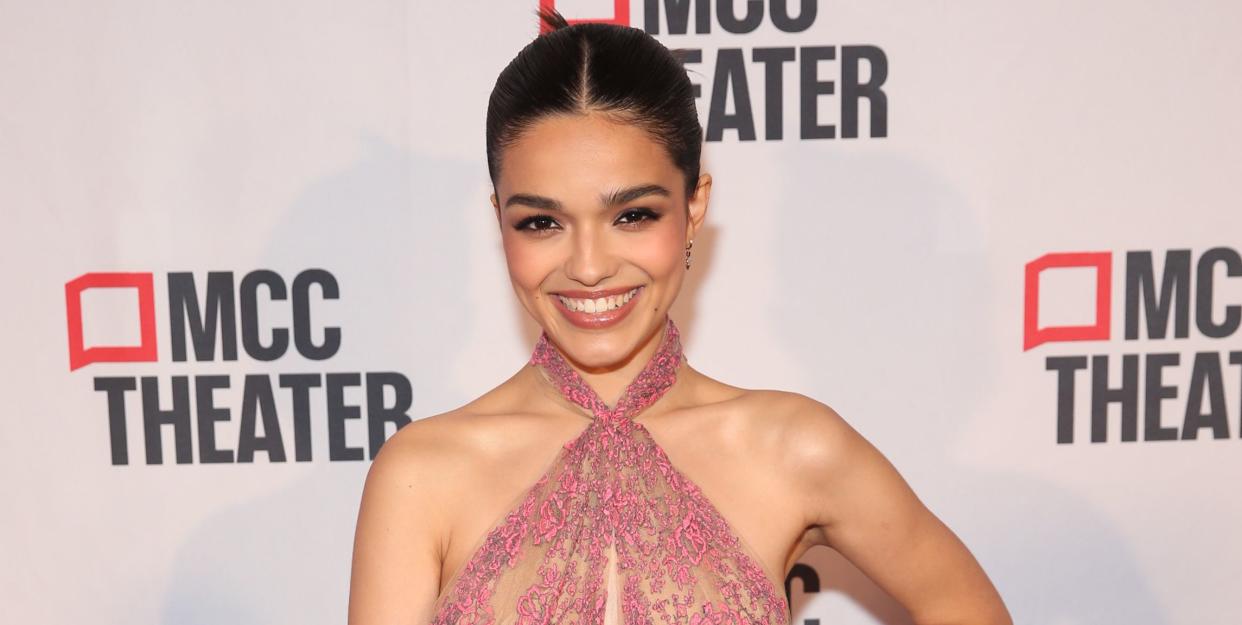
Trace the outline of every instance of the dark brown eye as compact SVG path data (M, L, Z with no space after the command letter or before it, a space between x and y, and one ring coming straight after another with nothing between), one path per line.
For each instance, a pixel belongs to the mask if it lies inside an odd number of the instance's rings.
M643 208L631 209L625 211L619 215L616 221L617 224L636 224L645 221L655 221L661 218L659 214L649 209Z
M555 228L559 226L554 219L546 215L535 215L523 219L517 222L513 227L517 230L543 231Z

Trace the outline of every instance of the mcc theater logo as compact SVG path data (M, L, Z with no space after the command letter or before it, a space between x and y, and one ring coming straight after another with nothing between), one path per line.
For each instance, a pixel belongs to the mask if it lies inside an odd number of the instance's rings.
M255 373L236 375L190 373L167 378L170 394L161 396L159 377L152 375L102 375L92 378L107 415L112 465L129 464L128 428L140 424L146 464L165 463L164 434L171 430L175 463L251 463L261 453L270 462L286 462L291 452L297 462L312 461L312 438L326 436L329 461L347 461L374 458L389 432L408 424L412 393L409 379L397 372L338 372L308 371L273 374ZM342 328L315 326L315 313L329 300L340 300L338 280L325 269L306 269L289 282L272 270L256 270L245 274L237 284L233 272L208 271L202 299L192 272L166 273L166 352L160 353L154 273L86 273L65 284L70 371L122 362L129 369L165 358L175 363L233 362L242 355L255 362L278 361L292 350L309 361L328 362L338 353L342 340ZM93 289L117 289L134 293L139 344L87 346L84 334L83 294ZM289 305L292 323L286 328L263 323L259 312L267 304ZM366 421L367 441L348 440L346 422L352 420ZM215 392L240 387L241 399L239 406L220 405ZM237 439L226 441L219 438L216 426L232 422L236 411ZM364 407L346 402L346 390L357 387L365 396ZM283 420L277 413L278 393L293 407ZM319 423L312 414L324 415Z
M1215 439L1242 438L1242 397L1227 398L1226 379L1242 381L1242 350L1236 339L1242 319L1242 306L1222 296L1228 288L1242 286L1242 266L1242 257L1236 249L1216 246L1197 255L1187 248L1164 251L1161 271L1155 270L1155 251L1129 251L1117 257L1111 252L1049 253L1025 265L1024 352L1048 343L1072 341L1140 341L1120 355L1100 354L1057 355L1045 357L1045 370L1056 373L1056 432L1059 445L1075 442L1076 398L1083 393L1089 401L1090 442L1196 440L1202 435ZM1084 303L1094 307L1090 324L1040 327L1041 278L1066 269L1089 269L1094 275L1093 291ZM1221 347L1189 353L1176 349L1176 342L1194 336ZM1119 298L1113 296L1113 261L1124 260ZM1110 323L1115 301L1120 300L1124 328L1119 333ZM1119 433L1109 412L1110 405L1119 408Z
M818 0L540 0L540 8L557 9L572 24L586 21L636 27L659 38L670 48L683 50L685 64L692 70L707 57L713 64L709 80L694 85L696 98L708 91L705 141L721 141L728 130L740 141L756 141L759 125L767 142L785 139L786 114L785 83L794 82L798 96L789 108L796 113L798 139L886 138L888 102L884 87L888 74L888 55L877 45L796 45L756 47L728 46L710 50L682 45L682 37L716 33L739 37L739 44L766 22L788 36L805 32L820 18ZM821 115L823 104L836 112L838 124ZM754 101L763 102L763 120L756 119Z

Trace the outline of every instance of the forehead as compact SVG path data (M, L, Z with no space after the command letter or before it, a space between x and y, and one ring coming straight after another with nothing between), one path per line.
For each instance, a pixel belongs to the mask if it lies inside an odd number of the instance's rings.
M681 190L682 173L676 168L664 147L641 126L601 113L561 114L544 117L522 132L516 141L502 151L497 191L502 199L512 193L532 193L565 199L596 197L611 190L647 183L661 184L676 194Z

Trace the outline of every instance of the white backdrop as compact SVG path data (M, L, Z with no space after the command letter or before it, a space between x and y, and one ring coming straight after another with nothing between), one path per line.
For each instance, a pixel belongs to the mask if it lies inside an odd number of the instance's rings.
M488 199L482 120L494 76L535 33L534 1L477 2L8 2L0 3L0 260L8 280L2 310L4 419L0 421L0 619L7 623L336 623L344 621L353 525L367 460L331 460L330 439L366 449L368 409L400 400L391 387L370 398L362 385L373 373L394 372L409 384L413 419L453 408L489 389L523 364L536 333L511 296ZM1242 300L1242 282L1227 265L1242 244L1236 180L1242 172L1242 8L1229 2L971 2L948 3L820 2L809 29L785 33L766 15L753 33L728 33L713 7L707 34L659 34L666 45L703 50L694 70L706 122L720 49L741 49L758 138L746 142L732 129L704 149L715 183L709 230L695 241L696 265L675 312L694 365L731 384L802 391L831 405L890 457L930 507L962 537L989 572L1020 624L1234 624L1242 621L1233 586L1241 579L1242 358L1236 329L1213 339L1195 314L1206 305L1218 326ZM239 348L237 359L174 360L169 285L173 275L189 271L201 301L209 272L231 272L235 291L250 272L269 269L286 287L311 268L334 277L339 298L308 289L311 339L339 327L340 349L323 361L294 351L267 362ZM1103 251L1111 260L1107 338L1024 347L1025 265L1047 254ZM190 383L183 423L146 437L141 378L151 379L160 410L170 410L179 377L225 376L213 403L231 411L214 424L216 446L234 459L249 431L242 414L244 376L271 383L286 462L272 462L269 423L252 462L203 463L203 407ZM800 63L806 47L835 47L815 75L837 87L814 101L820 124L841 124L843 46L875 46L886 58L887 136L869 125L865 99L859 138L802 139ZM827 548L810 552L792 594L799 623L908 623L900 609ZM1128 252L1150 253L1159 287L1169 250L1190 250L1188 298L1189 332L1180 338L1125 338ZM141 340L134 288L89 289L67 299L66 285L82 275L149 274L155 360L93 363L70 369L71 309L80 303L84 346L135 345ZM1086 325L1095 319L1096 272L1061 268L1040 274L1039 326ZM1132 384L1137 441L1122 441L1122 406L1105 404L1106 441L1090 439L1094 369L1111 388L1123 385L1123 354L1140 355ZM765 46L798 49L782 76L783 140L766 140L765 68L750 55ZM1059 373L1047 369L1055 356L1109 358L1076 373L1074 442L1057 444ZM298 321L291 300L274 300L258 289L260 336ZM103 379L131 385L115 439ZM1176 354L1162 376L1173 394L1154 401L1149 354ZM309 373L318 383L301 409L278 380ZM569 17L610 15L612 2L560 0ZM293 457L299 410L311 443L306 462ZM1211 426L1185 441L1187 410ZM628 21L644 27L647 1L632 0ZM189 462L175 462L176 436L191 440ZM1194 265L1212 247L1223 260L1199 273ZM161 440L162 462L147 464L153 437ZM1221 367L1191 368L1197 351Z

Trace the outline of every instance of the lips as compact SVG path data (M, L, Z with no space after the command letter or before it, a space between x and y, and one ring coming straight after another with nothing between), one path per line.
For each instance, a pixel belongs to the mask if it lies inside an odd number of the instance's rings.
M597 329L612 326L624 319L635 306L634 301L639 298L644 290L643 286L590 291L576 290L554 292L551 298L556 307L569 322L576 326L588 329Z

